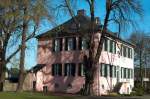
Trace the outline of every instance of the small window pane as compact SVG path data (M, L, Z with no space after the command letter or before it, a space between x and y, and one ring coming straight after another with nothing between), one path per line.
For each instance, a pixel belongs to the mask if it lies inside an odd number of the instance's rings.
M105 65L103 64L101 64L101 76L105 76Z
M81 63L79 63L78 70L78 75L80 76L84 76L85 74L84 65Z

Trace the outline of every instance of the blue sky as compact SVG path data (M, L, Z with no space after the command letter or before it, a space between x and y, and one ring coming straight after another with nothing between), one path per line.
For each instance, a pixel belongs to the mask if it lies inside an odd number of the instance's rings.
M140 19L135 16L135 20L139 25L138 24L138 29L136 30L138 30L146 32L148 33L147 34L150 35L150 33L149 34L148 32L150 32L150 5L149 7L150 1L150 0L141 0L141 3L143 7L144 11L144 15L142 19ZM26 69L28 69L37 64L37 40L35 39L33 39L28 43L29 47L26 52L26 54L27 52L25 61L26 67ZM104 0L96 0L95 15L95 16L100 17L100 19L102 22L105 14L105 5ZM45 20L45 22L44 20L40 26L40 30L39 28L38 33L39 34L43 33L49 30L54 27L49 23L49 22ZM63 12L60 16L56 18L56 22L58 25L64 22L70 18L69 15ZM87 4L87 3L82 2L82 0L80 0L80 1L77 6L79 6L75 9L79 10L77 9L85 9L87 13L88 16L89 14L89 8ZM128 38L130 36L131 32L135 31L131 28L128 31L120 33L122 34L120 35L124 38ZM112 31L115 32L117 32L116 27L112 25L108 28ZM59 3L60 0L57 0L56 3ZM76 12L75 13L76 15Z

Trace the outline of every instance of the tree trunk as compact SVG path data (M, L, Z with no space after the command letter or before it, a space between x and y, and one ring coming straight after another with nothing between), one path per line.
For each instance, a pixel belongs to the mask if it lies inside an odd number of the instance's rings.
M23 24L22 38L21 47L20 60L19 69L20 67L19 74L19 80L17 88L17 92L22 92L23 90L23 86L25 75L24 65L25 61L25 55L26 43L26 39L27 25L26 20L24 17ZM24 15L26 15L26 10L27 10L25 6L24 11Z
M25 75L24 67L25 59L25 50L26 44L25 43L26 33L25 32L26 26L23 26L24 30L23 28L22 38L21 49L20 60L19 69L20 67L19 74L19 80L18 84L17 89L18 92L22 92L24 79Z
M1 52L0 56L1 54L0 59L1 59L0 62L0 92L3 91L3 87L5 79L6 66L5 57L5 52L7 52L3 49L2 48L0 54Z
M104 35L107 30L107 25L111 9L110 8L110 2L107 1L106 3L107 7L106 12L107 10L106 15L104 22L104 25L101 32L101 37L99 42L98 47L96 50L96 54L95 52L95 48L94 35L95 34L94 31L95 33L94 28L95 30L94 23L94 18L95 20L94 11L94 0L91 0L90 8L91 16L91 27L90 32L91 32L89 36L90 40L90 45L89 54L88 58L87 56L84 56L84 63L83 61L85 68L85 86L83 92L84 95L92 95L93 93L93 85L94 81L97 68L97 65L99 61L99 57L100 58L103 46L104 39Z
M90 42L89 40L90 44L89 53L89 56L86 56L85 54L84 59L84 63L83 61L85 68L85 73L86 71L85 76L85 86L83 92L84 95L89 95L93 94L93 85L95 73L96 67L95 69L94 58L94 53L95 55L94 50L95 46L94 39L94 17L95 19L94 10L94 1L96 0L91 0L91 5L89 2L90 7L91 21L90 27L91 27L89 36L90 40L89 38Z

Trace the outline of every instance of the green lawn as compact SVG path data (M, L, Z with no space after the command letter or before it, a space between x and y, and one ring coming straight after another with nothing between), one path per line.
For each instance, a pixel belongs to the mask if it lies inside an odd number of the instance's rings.
M3 92L1 93L0 94L0 99L75 99L75 97L76 96L59 96L45 95L41 93L35 93L25 92L21 93L9 92ZM76 98L77 99L77 96Z

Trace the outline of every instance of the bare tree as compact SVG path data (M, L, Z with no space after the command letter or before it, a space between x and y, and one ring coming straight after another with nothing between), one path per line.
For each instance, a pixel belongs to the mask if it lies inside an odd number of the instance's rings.
M139 74L140 80L140 84L142 88L143 86L143 75L144 77L143 73L143 69L148 67L145 66L149 64L150 54L150 49L149 42L150 44L150 39L147 34L141 31L137 31L133 33L132 33L130 37L129 38L130 41L134 44L135 44L136 48L135 46L135 59L134 57L135 61L135 66L139 66L140 68L140 76Z
M96 66L98 65L99 59L101 55L103 44L105 37L106 32L108 32L108 25L111 21L115 23L113 24L119 24L119 31L124 30L129 26L131 25L131 26L135 25L134 19L132 16L132 14L140 16L142 16L142 8L139 0L106 0L105 2L106 6L106 10L104 18L104 21L100 21L103 22L100 34L101 34L101 37L99 42L98 47L95 52L94 33L95 35L94 30L95 29L94 24L95 14L94 16L95 10L95 1L97 0L85 0L88 4L90 8L91 23L90 26L91 28L88 35L89 40L90 44L89 52L89 56L85 55L84 57L85 73L85 85L83 94L86 95L91 95L92 93L94 79L96 72ZM68 8L71 15L72 16L73 16L72 12L73 12L70 6L71 6L71 1L73 0L65 0L66 5L70 5L68 6L64 6ZM98 0L97 1L98 3Z
M3 89L3 85L5 77L5 71L6 65L11 59L14 55L16 55L21 49L20 58L20 74L18 87L18 91L22 91L22 86L24 75L24 64L25 54L26 42L30 40L31 38L35 37L38 27L39 29L39 24L41 24L41 20L44 19L52 20L52 15L50 7L49 9L48 7L50 3L46 0L23 0L25 1L19 0L1 0L0 6L1 8L0 28L2 31L0 36L2 53L1 58L2 63L0 66L1 69L0 74L0 91L4 90ZM22 38L15 42L19 42L21 39L21 43L19 47L13 52L8 56L6 58L6 49L7 49L10 38L14 36L12 35L17 35L17 34L21 35L17 38Z

